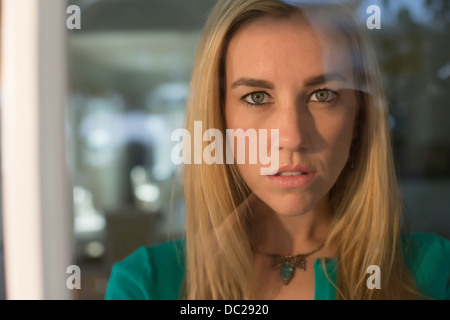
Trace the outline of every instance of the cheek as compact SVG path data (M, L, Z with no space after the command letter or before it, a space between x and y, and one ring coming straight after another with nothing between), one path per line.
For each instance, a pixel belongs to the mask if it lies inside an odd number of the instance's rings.
M327 150L326 155L330 165L336 168L342 169L345 165L348 159L350 147L353 139L355 122L355 117L354 113L350 113L343 117L335 119L333 122L329 122L321 128L322 136L327 145L325 150Z
M258 123L251 111L248 107L239 102L232 103L225 103L225 120L227 129L243 129L244 131L251 128L256 130L258 127Z
M255 130L256 136L252 141L254 142L253 148L250 148L250 139L245 138L244 149L238 149L237 137L234 141L234 146L233 155L237 169L243 179L253 192L257 191L260 183L261 175L261 166L266 167L270 165L260 163L259 150L259 129L264 128L265 123L260 118L255 116L251 109L237 102L226 104L224 112L226 129L236 130L241 128L245 133L250 129ZM244 164L238 163L237 157L239 152L242 152L244 156ZM250 159L256 160L256 164L251 163Z
M239 109L234 106L233 104L227 103L229 104L225 104L225 121L226 129L232 129L243 128L242 118L240 114L239 113Z
M245 142L244 149L238 149L238 145L237 140L239 139L227 133L226 137L224 137L227 141L227 145L226 152L232 152L232 156L239 172L245 181L244 173L248 171L248 167L246 170L247 165L249 157L249 150L248 143ZM232 104L227 103L229 104L225 104L225 108L224 112L225 116L225 125L226 129L231 131L236 134L236 130L239 129L246 131L249 125L242 120L246 118L243 117L238 107ZM244 165L238 163L238 153L242 153L244 155L245 163ZM232 139L234 147L233 150L229 149L230 145L228 139Z
M224 110L225 122L225 127L228 128L232 128L233 124L234 126L233 119L231 116L233 113L233 111L231 107L226 103L225 102Z
M348 118L340 120L335 123L331 124L324 129L324 137L325 135L331 146L339 147L346 144L351 143L353 135L354 129L354 121L352 117L348 117Z

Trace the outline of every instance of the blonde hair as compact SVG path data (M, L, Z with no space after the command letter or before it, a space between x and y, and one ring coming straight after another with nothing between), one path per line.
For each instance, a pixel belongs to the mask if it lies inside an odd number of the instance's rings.
M369 44L355 22L347 18L339 22L341 30L349 40L353 56L356 81L360 90L361 112L361 134L350 154L357 167L352 171L345 168L330 193L333 221L331 232L325 244L325 248L331 244L337 247L337 260L338 264L336 290L339 299L398 299L413 298L417 295L414 283L404 263L401 242L401 209L387 118L388 114L376 60ZM183 167L184 190L186 202L186 263L184 297L188 299L254 299L255 281L253 277L253 254L251 250L251 205L246 202L251 192L233 165L217 164L190 164ZM228 42L241 25L253 19L266 15L283 18L300 11L299 7L277 0L219 0L208 19L193 70L190 96L187 107L186 128L193 133L194 121L202 121L203 130L215 128L225 132L223 105L224 101L224 57ZM371 265L378 265L381 270L382 290L369 290L366 285L367 269Z

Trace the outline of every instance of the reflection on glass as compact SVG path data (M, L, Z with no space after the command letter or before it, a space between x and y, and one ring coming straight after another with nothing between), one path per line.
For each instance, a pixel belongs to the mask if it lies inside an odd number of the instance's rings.
M75 225L78 263L84 272L86 284L80 294L82 298L102 299L111 264L140 244L162 241L169 231L180 235L184 227L182 187L178 179L174 193L173 209L170 205L173 181L178 171L170 156L173 145L170 139L172 131L183 126L185 102L188 96L191 68L203 21L215 1L194 0L173 2L164 0L134 1L77 0L73 2L82 8L83 29L69 33L69 59L71 91L69 117L72 140L72 164L74 188ZM407 211L417 223L433 230L440 227L444 236L448 231L448 224L434 225L430 221L440 221L448 206L450 146L448 135L449 110L446 103L450 98L447 88L450 77L450 62L448 57L449 9L444 0L392 1L376 1L382 11L382 29L370 31L381 66L391 114L389 118L394 140L398 170L404 193ZM373 1L355 1L363 24L367 18L366 9ZM435 205L432 210L427 207L431 202Z
M138 205L141 209L146 211L153 212L157 211L160 207L161 203L160 204L161 194L160 189L156 183L152 181L149 173L144 167L140 166L135 166L131 171L130 177L132 182L133 190L134 195L137 201Z
M68 0L68 4L75 4L81 7L82 29L69 32L70 107L69 115L71 166L73 172L76 246L77 262L84 272L85 285L79 294L80 299L102 299L112 263L134 250L137 246L162 241L170 234L180 234L184 227L182 187L179 182L173 188L178 169L171 161L171 151L173 144L170 139L172 131L183 126L185 105L189 91L190 75L203 18L214 3L201 0L179 2L175 8L166 1L114 1ZM172 192L175 202L170 203Z
M74 226L76 235L81 235L89 233L93 233L102 231L105 227L105 221L104 217L94 206L93 202L92 193L85 189L79 186L75 186L73 200L74 198L74 208L75 222Z

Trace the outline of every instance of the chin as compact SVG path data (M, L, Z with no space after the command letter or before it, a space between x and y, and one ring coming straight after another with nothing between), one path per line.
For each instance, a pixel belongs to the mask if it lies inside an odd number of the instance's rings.
M304 215L313 210L314 204L309 200L305 200L301 201L297 198L298 199L271 199L265 202L274 212L280 215L287 216L299 216Z
M306 209L302 210L301 208L295 207L287 207L283 206L282 208L277 208L275 207L271 209L277 214L283 216L293 216L291 217L297 216L301 216L306 214L311 211L310 209Z

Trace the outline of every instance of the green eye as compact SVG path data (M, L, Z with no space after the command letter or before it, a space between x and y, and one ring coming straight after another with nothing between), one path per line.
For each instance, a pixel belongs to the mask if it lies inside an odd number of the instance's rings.
M251 93L250 93L242 97L241 100L242 101L248 105L255 106L260 106L265 105L271 102L271 98L269 94L263 91L256 91Z
M260 104L264 103L265 98L265 94L262 92L254 92L256 93L252 93L250 97L252 102L255 104Z
M324 102L328 100L330 96L330 92L327 90L320 90L315 92L315 98L320 102Z
M336 99L338 96L338 92L327 89L319 89L311 94L310 96L310 100L309 101L317 103L333 103Z

